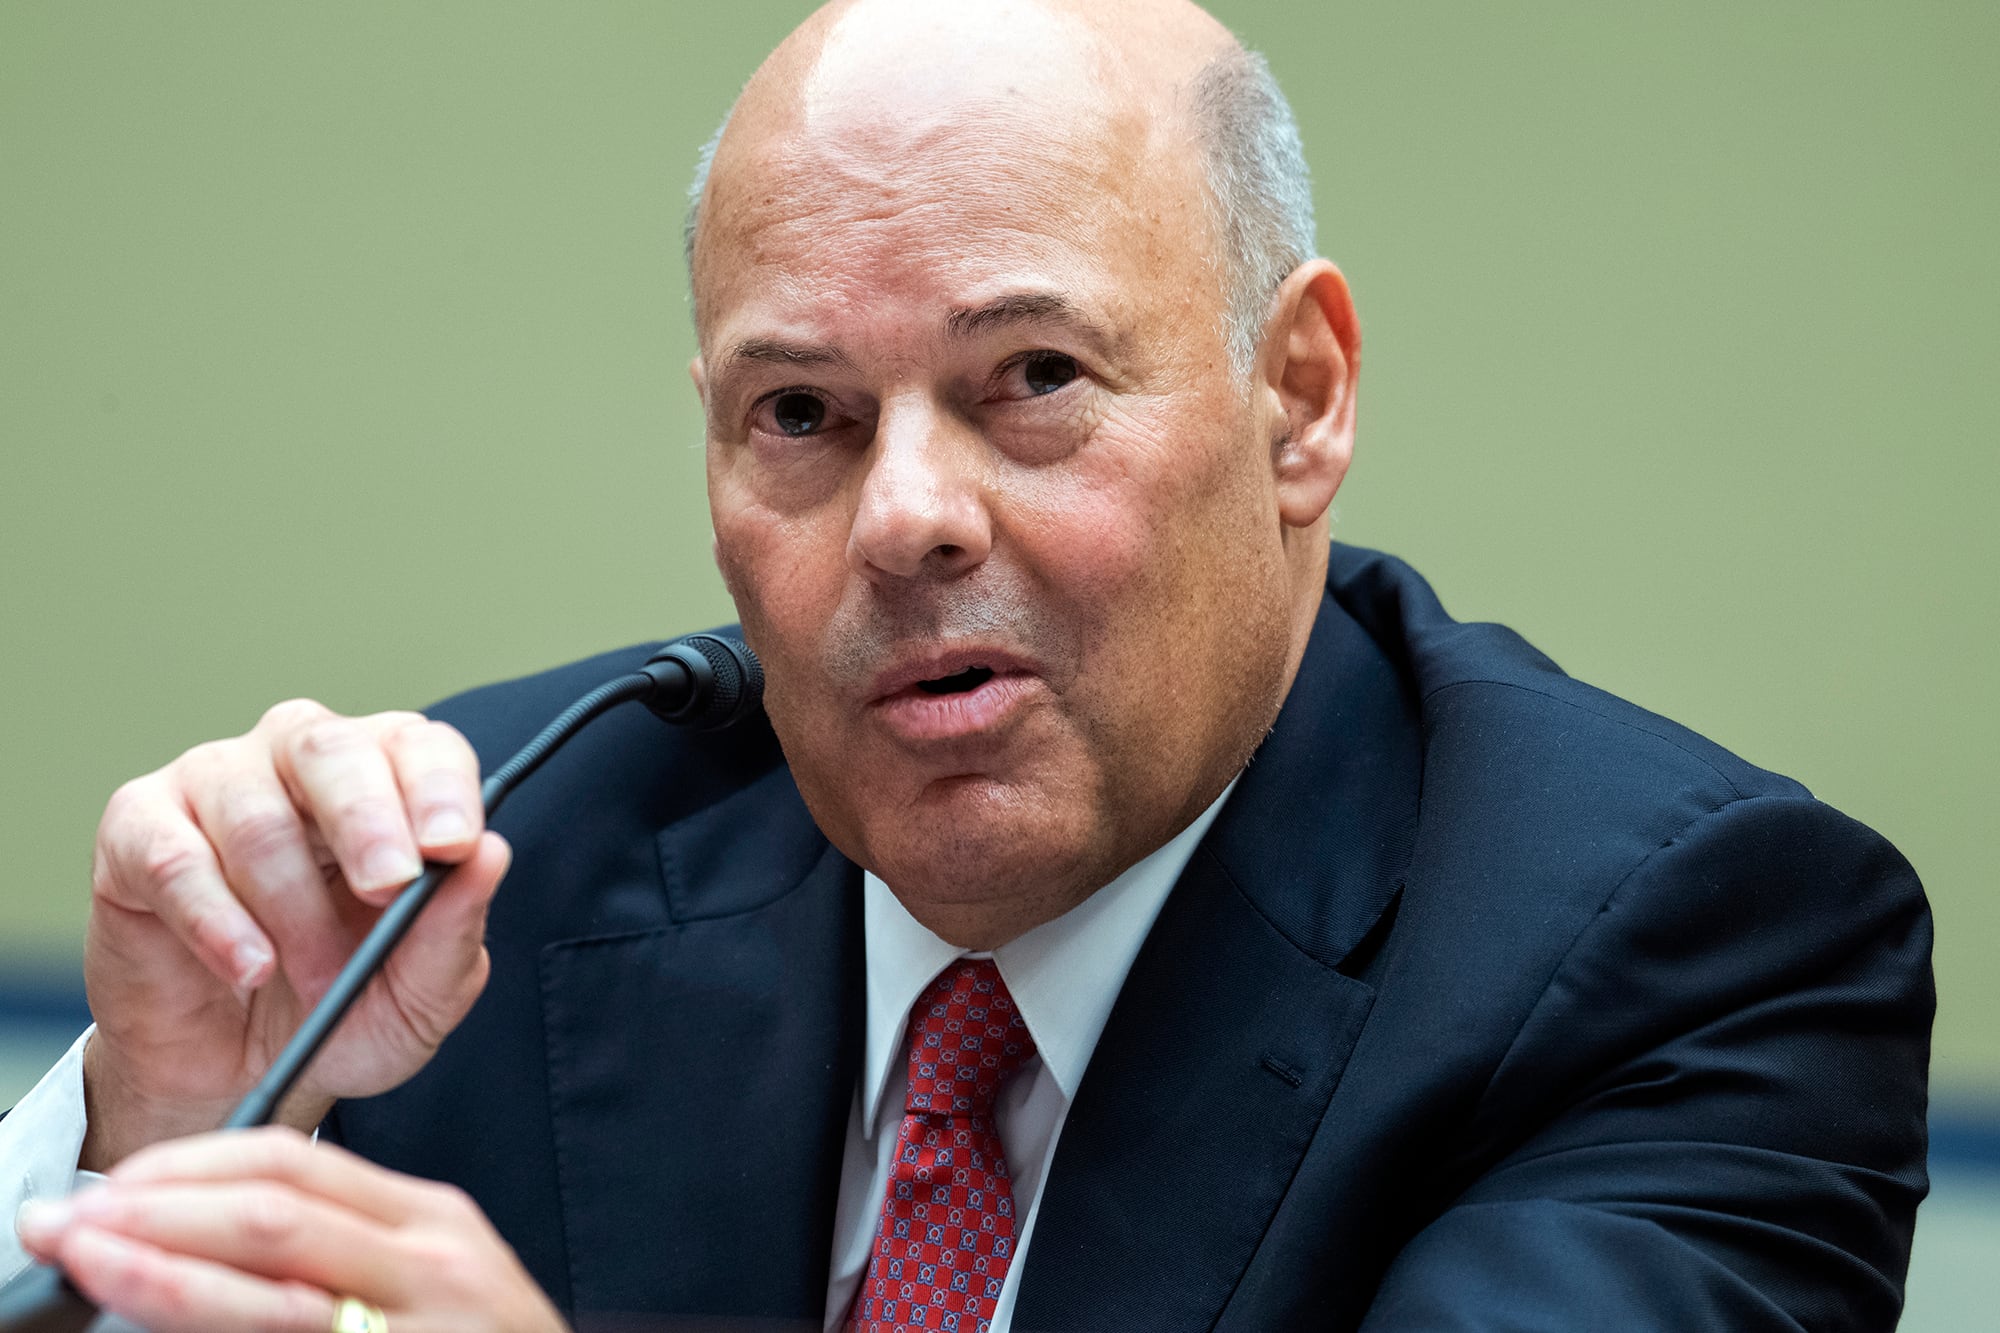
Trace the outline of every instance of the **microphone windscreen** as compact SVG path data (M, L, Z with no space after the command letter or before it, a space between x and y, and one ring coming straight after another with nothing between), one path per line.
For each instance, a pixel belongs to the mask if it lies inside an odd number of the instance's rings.
M648 674L662 681L661 667L670 663L684 670L687 683L680 689L662 688L647 702L651 710L668 722L709 730L729 726L750 716L760 710L764 683L762 666L746 644L736 638L696 633L667 646L648 661Z

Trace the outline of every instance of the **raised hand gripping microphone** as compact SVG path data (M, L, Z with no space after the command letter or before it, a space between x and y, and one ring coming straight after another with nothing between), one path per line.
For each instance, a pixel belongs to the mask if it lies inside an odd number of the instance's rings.
M640 700L666 722L709 730L728 726L760 710L764 681L761 665L746 645L733 638L699 633L682 639L658 651L638 670L610 681L579 698L482 782L482 801L489 821L511 791L587 723L620 703ZM221 1128L244 1129L266 1124L451 870L450 865L428 864L421 875L397 894L257 1084L241 1100ZM38 1265L0 1290L0 1333L82 1333L98 1315L97 1308L53 1268Z

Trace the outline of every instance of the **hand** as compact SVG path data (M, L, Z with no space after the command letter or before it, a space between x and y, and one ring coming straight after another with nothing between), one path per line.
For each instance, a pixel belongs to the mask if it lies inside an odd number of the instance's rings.
M352 1297L383 1309L392 1333L474 1330L538 1333L566 1328L561 1318L478 1208L459 1190L384 1170L334 1146L311 1144L292 1130L273 1128L195 1137L141 1151L116 1168L108 1181L61 1202L29 1205L17 1224L24 1244L39 1261L60 1265L74 1284L100 1306L157 1333L231 1333L327 1333L338 1297Z
M506 844L483 828L476 756L456 730L407 712L345 719L308 700L271 708L247 736L198 746L163 769L122 786L107 806L96 841L84 973L97 1028L84 1057L89 1129L81 1165L103 1171L146 1143L214 1128L262 1073L398 888L418 874L420 857L458 865L281 1109L285 1123L310 1129L336 1099L382 1093L415 1073L468 1010L487 978L484 915L509 859Z

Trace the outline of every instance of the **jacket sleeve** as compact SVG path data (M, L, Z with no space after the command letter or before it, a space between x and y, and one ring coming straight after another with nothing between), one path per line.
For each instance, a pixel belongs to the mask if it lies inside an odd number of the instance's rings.
M1597 1329L1892 1330L1899 1312L1916 1208L1926 1190L1926 1084L1933 995L1930 916L1913 870L1881 837L1807 797L1749 797L1712 811L1632 868L1570 948L1482 1094L1466 1156L1489 1164L1393 1260L1362 1328L1372 1333L1406 1330Z

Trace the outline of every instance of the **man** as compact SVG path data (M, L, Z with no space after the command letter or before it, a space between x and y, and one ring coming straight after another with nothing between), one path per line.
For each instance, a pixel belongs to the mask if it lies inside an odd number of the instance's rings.
M88 964L96 1032L1 1130L10 1167L33 1138L58 1164L28 1168L22 1240L108 1307L156 1328L319 1328L384 1311L389 1328L555 1328L564 1316L746 1316L835 1328L1869 1328L1893 1324L1922 1175L1929 924L1914 877L1876 836L1696 736L1571 681L1505 630L1452 624L1410 570L1329 544L1328 511L1352 451L1359 332L1343 278L1314 252L1297 137L1261 66L1187 4L850 0L817 13L758 70L714 149L689 233L717 560L768 675L768 729L687 739L614 715L566 750L508 808L508 845L479 825L474 751L492 763L629 653L465 696L436 713L347 720L300 702L120 790L100 832ZM286 1133L198 1137L253 1078L420 855L459 867L284 1114L361 1155ZM72 1162L112 1180L60 1204Z

